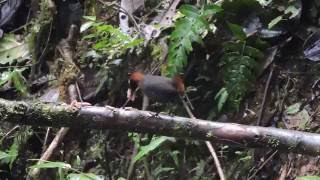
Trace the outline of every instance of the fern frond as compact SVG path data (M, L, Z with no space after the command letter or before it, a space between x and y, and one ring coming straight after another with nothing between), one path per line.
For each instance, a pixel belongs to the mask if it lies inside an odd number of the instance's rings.
M171 77L177 74L182 71L183 67L187 64L187 58L189 53L193 50L192 45L193 41L203 45L202 36L205 31L209 30L209 23L207 19L209 15L210 16L222 10L219 6L211 5L204 8L200 10L194 6L188 5L184 5L180 8L180 12L185 16L177 20L175 24L175 28L170 37L169 49L168 62L166 65L164 73L168 76Z
M100 22L93 21L91 27L93 30L91 33L83 37L84 40L89 40L93 41L93 49L96 49L95 50L103 55L107 55L109 59L113 59L118 57L122 55L126 52L127 49L133 48L140 45L143 41L143 39L139 38L138 39L130 37L129 35L125 34L119 29L107 24Z
M230 42L232 41L224 43L224 54L220 61L219 65L221 68L223 79L224 87L219 91L223 90L227 91L222 97L222 93L218 93L216 96L216 100L218 101L219 111L222 109L222 103L228 102L231 107L237 110L239 109L239 105L250 88L252 88L258 72L259 66L258 60L263 57L263 53L258 49L246 44L246 41ZM227 100L225 94L228 94Z

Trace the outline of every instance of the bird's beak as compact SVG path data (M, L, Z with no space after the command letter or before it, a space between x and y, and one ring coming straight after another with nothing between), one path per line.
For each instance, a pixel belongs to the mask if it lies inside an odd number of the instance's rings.
M127 91L127 97L130 101L134 101L135 99L135 94L130 87Z

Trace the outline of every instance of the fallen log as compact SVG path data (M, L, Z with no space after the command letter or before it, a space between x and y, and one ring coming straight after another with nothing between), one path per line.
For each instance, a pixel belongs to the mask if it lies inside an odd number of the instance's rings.
M10 123L37 126L66 127L77 128L102 129L109 129L121 131L126 131L157 134L161 135L187 138L210 141L226 144L240 146L255 148L270 148L290 152L313 155L320 155L320 136L319 134L268 127L251 126L231 123L222 123L161 114L148 111L141 111L136 109L130 108L121 109L108 106L104 107L89 106L79 109L75 109L65 104L59 104L35 102L11 101L0 99L0 117L1 121L12 122Z

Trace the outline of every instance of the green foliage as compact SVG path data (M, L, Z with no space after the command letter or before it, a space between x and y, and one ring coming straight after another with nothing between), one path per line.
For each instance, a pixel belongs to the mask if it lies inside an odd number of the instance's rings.
M34 165L28 168L32 169L36 168L43 169L58 168L67 169L71 169L71 165L63 162L56 162L46 161L42 161L44 162L40 162L39 164Z
M147 155L157 148L159 147L165 142L170 139L169 137L161 136L162 137L157 137L153 139L152 140L149 144L145 146L141 146L138 153L137 154L134 158L134 162L136 162L143 158L143 157Z
M22 72L28 68L16 68L12 71L6 71L1 74L0 75L0 87L2 86L9 81L13 83L14 87L23 95L26 95L28 91L28 87L26 81L27 80L23 77Z
M107 55L108 59L112 59L117 58L124 54L128 49L133 48L140 45L143 41L143 39L139 38L133 38L125 34L118 29L110 25L105 24L102 22L95 21L95 18L89 17L85 18L90 21L86 23L81 27L83 31L87 29L92 29L92 31L87 35L82 38L85 40L89 40L93 42L93 49L102 54L103 55Z
M59 179L78 180L100 180L104 179L98 176L92 173L83 173L71 167L71 165L63 162L62 162L43 161L37 164L30 167L29 167L31 170L36 168L43 169L53 169L57 168L59 172ZM63 171L71 171L72 173L67 174L67 176L65 179L65 172Z
M4 163L9 164L10 168L12 168L12 165L16 159L18 155L18 151L17 146L16 144L13 144L7 152L1 151L0 152L0 159L1 163Z
M290 106L286 108L285 113L288 115L294 115L300 111L301 103L299 102L300 103L296 103L292 105L290 105Z
M15 38L13 34L7 34L9 35L5 35L0 41L0 65L9 64L11 64L15 61L13 60L18 60L23 59L29 55L29 49L27 41L18 42Z
M214 5L209 5L201 9L196 8L195 6L189 5L183 5L179 10L184 16L178 19L175 24L175 28L170 37L169 49L168 62L165 67L165 72L164 72L167 76L171 77L177 74L182 71L183 67L187 64L187 57L189 53L193 50L192 45L193 41L203 45L203 41L202 40L205 35L205 32L210 30L209 22L208 19L214 14L222 11L221 7Z
M241 26L235 25L237 24L228 23L229 28L237 39L244 41L246 39L246 35Z
M320 176L300 176L302 177L297 177L296 180L320 180Z
M26 142L30 136L31 136L32 132L30 127L27 127L23 128L16 134L12 144L8 150L4 151L0 151L0 162L9 164L9 167L12 168L12 166L18 155L18 153L21 148L21 146L25 145ZM3 140L2 138L0 142L4 141Z
M244 97L252 86L255 80L260 67L259 66L258 60L262 58L264 55L259 49L255 48L256 44L252 43L251 45L249 40L245 38L245 34L240 26L233 24L229 24L229 26L234 35L239 41L230 41L223 44L223 55L219 63L221 70L223 78L224 87L220 90L215 99L218 101L218 110L220 111L226 102L229 104L232 109L238 110L241 102ZM258 42L257 40L252 42Z
M268 28L271 29L277 25L282 21L288 21L286 20L295 18L300 15L301 11L301 8L296 1L274 1L271 7L272 7L278 11L280 15L279 15L271 20L268 25ZM263 5L263 2L260 2L261 5ZM271 3L267 3L267 7L269 4ZM279 7L283 7L284 8L279 8Z
M28 43L29 39L24 40L26 41L19 42L16 40L13 34L8 34L3 37L0 41L0 65L13 65L18 62L18 63L25 59L25 58L29 56L29 48ZM14 70L10 70L1 72L0 77L0 87L2 86L9 81L13 83L14 87L23 95L26 95L28 90L25 78L23 77L22 72L28 68L25 67L23 68L14 68Z
M226 102L228 98L229 95L227 90L225 87L221 89L220 90L217 94L216 93L215 100L218 101L218 111L221 111L223 107L223 106Z

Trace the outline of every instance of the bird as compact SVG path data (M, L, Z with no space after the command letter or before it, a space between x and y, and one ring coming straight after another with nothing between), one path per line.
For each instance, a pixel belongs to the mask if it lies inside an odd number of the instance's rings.
M129 88L127 94L127 98L132 101L136 100L135 99L135 95L134 91L138 89L141 89L143 95L149 99L160 102L172 102L176 101L185 94L185 86L181 77L179 76L174 76L173 78L169 78L161 76L155 75L146 75L143 73L138 71L134 71L136 72L131 73L129 81Z

